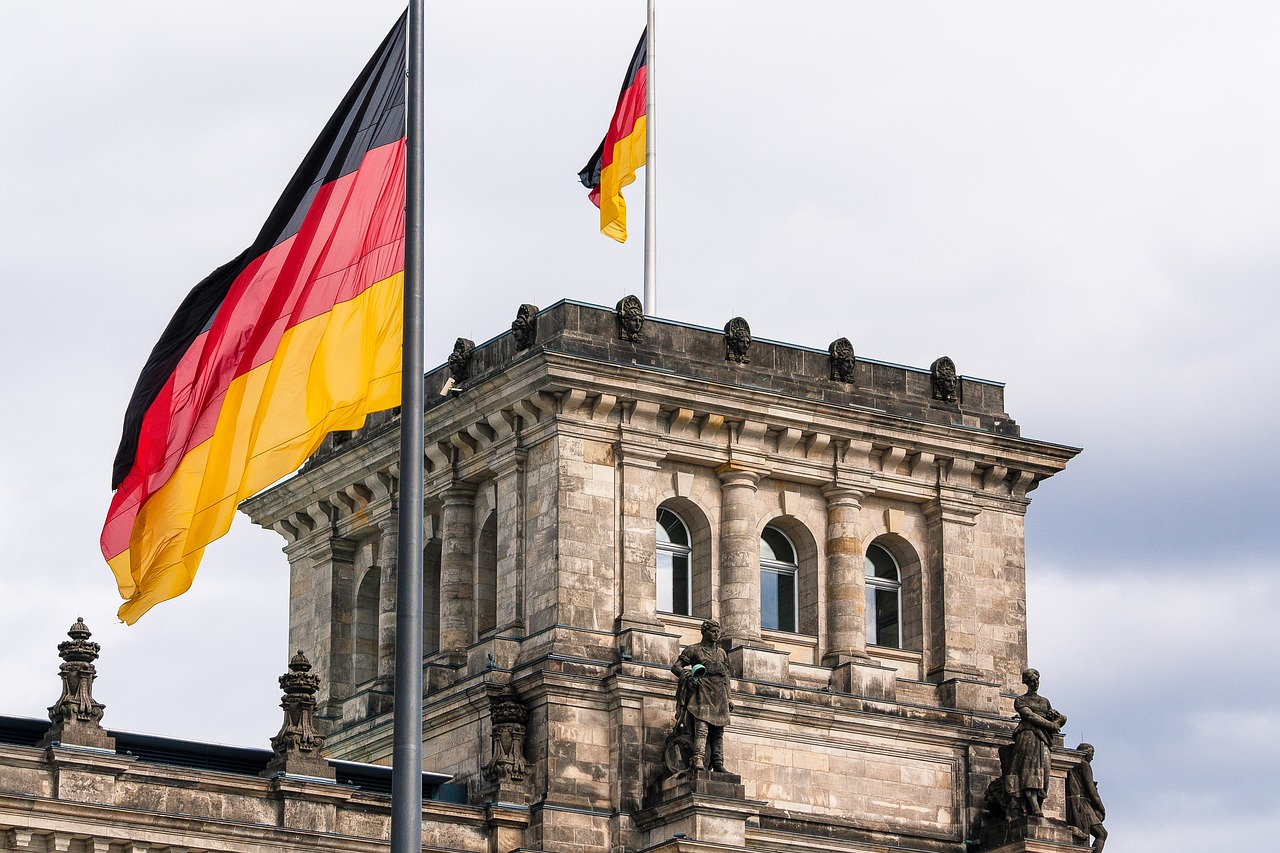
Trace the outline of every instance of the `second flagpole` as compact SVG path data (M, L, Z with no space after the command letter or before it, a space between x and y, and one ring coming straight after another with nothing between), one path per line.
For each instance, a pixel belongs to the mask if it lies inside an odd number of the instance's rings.
M648 0L647 15L646 102L645 216L644 239L644 314L656 316L657 308L656 281L656 141L655 118L655 63L656 55L655 0Z

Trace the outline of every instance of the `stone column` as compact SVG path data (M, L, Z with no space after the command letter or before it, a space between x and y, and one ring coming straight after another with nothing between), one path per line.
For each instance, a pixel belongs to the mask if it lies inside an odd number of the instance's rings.
M722 634L736 644L760 641L760 598L759 539L756 529L755 497L759 474L730 462L718 467L715 471L721 482L721 518L720 541L721 580L720 589Z
M618 445L620 482L621 576L621 600L622 609L620 627L654 626L660 624L656 614L656 523L658 462L666 455L656 448L623 441Z
M837 665L849 658L867 659L866 645L865 562L861 537L859 510L863 493L843 486L831 485L822 491L827 501L827 529L826 536L828 641L823 660L826 665Z
M446 490L443 496L442 517L442 546L440 580L440 650L452 652L464 650L474 638L474 556L473 551L474 529L474 503L476 488L473 484L456 482Z
M377 665L377 684L380 689L389 689L394 682L396 633L396 614L398 554L398 515L394 504L388 516L382 523L382 532L379 547L379 558L381 565L379 596Z
M353 631L355 594L354 567L357 542L334 536L323 542L318 557L316 613L321 638L328 637L328 649L321 643L317 655L317 671L327 692L321 690L321 696L328 699L321 704L321 713L327 717L341 716L343 701L353 694Z
M976 569L974 551L974 529L979 509L963 503L947 499L936 499L925 508L928 537L928 573L929 587L927 594L929 619L927 624L926 677L934 683L979 675L975 660L977 631Z

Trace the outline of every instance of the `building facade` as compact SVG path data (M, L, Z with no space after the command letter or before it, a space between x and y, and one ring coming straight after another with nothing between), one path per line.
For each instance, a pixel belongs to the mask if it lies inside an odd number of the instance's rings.
M542 312L525 305L511 331L478 347L460 338L448 364L427 376L424 764L467 788L471 804L506 803L522 810L519 849L570 852L662 850L869 850L1060 849L1073 841L1065 826L1065 776L1080 758L1055 740L1043 817L992 833L991 788L1002 780L1000 749L1010 743L1026 653L1024 523L1031 490L1064 467L1077 449L1024 438L1005 410L1001 384L959 376L945 356L927 371L858 358L843 338L820 350L751 339L747 321L734 317L722 331L645 318L630 296L613 310L564 301ZM333 757L381 764L390 760L395 618L398 417L387 412L354 434L334 434L299 475L244 504L254 521L283 535L291 576L290 648L306 650L320 677L319 716L332 720L326 750ZM676 659L708 619L719 622L731 675L732 722L725 731L725 772L690 772L676 731Z

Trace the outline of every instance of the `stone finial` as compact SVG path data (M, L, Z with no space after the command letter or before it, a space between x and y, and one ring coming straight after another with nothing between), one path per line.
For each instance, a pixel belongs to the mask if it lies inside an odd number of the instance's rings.
M88 747L115 751L115 740L99 725L106 707L92 697L92 689L97 673L93 662L99 657L100 644L88 641L91 633L81 617L67 631L70 640L59 643L58 652L63 661L59 668L62 685L61 695L55 704L48 709L49 717L53 724L36 746L42 747L57 743L64 745Z
M643 305L640 299L634 295L626 295L615 306L620 337L625 341L636 342L642 340L642 331L645 319Z
M749 325L743 317L734 317L724 326L724 331L726 346L726 359L740 364L747 364L750 360L749 352L752 341L751 333Z
M948 356L942 356L934 361L931 367L931 373L932 395L933 399L948 403L954 403L958 402L959 382L955 364Z
M513 336L518 350L524 350L532 346L536 339L538 306L526 303L520 305L516 316L511 325Z
M455 342L454 348L447 361L453 380L457 383L462 383L469 377L470 367L474 349L474 342L469 339L458 337Z
M490 695L491 759L483 774L482 795L488 801L524 803L529 801L528 781L531 769L525 755L525 746L528 712L516 693L510 687L502 688L493 687Z
M284 693L280 705L284 712L284 720L279 733L270 740L275 755L260 775L269 777L282 773L293 775L335 779L335 773L321 752L325 739L316 729L314 719L316 704L315 696L319 687L320 678L311 672L311 664L303 652L299 650L289 663L289 672L279 677L279 684Z
M842 337L831 342L829 346L830 379L848 383L854 381L855 361L854 347L848 338Z

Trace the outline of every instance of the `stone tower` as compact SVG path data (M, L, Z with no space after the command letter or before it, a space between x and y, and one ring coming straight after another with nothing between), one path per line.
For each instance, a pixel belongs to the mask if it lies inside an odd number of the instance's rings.
M1002 385L959 375L947 357L925 370L859 358L844 338L821 350L753 339L742 317L720 331L643 317L631 296L613 310L566 301L542 311L523 305L517 329L477 346L461 339L448 363L427 376L424 766L467 784L473 801L527 804L527 817L495 828L494 853L518 848L572 853L702 849L800 850L965 850L1013 730L1013 702L1026 661L1024 522L1031 489L1063 468L1078 450L1024 438L1005 410ZM395 623L398 416L391 411L354 434L334 434L300 474L243 505L254 521L283 535L291 573L289 649L306 651L320 679L317 715L329 721L325 751L334 758L388 762ZM686 773L673 737L677 657L707 618L719 621L730 671L732 719L724 734L725 773ZM1077 757L1057 743L1044 823L1001 850L1071 842L1051 824L1064 818L1064 778Z

